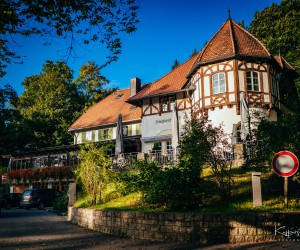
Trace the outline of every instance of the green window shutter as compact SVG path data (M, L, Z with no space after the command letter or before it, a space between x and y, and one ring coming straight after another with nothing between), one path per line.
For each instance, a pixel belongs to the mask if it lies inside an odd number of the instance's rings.
M82 143L86 142L86 139L85 132L82 132L81 135L82 139Z
M132 136L132 125L128 125L128 136Z
M113 128L109 128L108 135L108 139L112 139L113 137Z
M95 131L92 131L92 141L95 141Z
M141 133L141 124L136 124L136 135L140 135Z

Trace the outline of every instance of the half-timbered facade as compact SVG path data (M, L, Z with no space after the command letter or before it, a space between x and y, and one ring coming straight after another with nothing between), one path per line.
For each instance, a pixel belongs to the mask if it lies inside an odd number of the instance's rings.
M236 143L240 139L242 123L245 127L245 121L241 114L242 97L247 105L247 111L253 125L257 114L274 121L283 113L287 113L290 107L298 103L294 81L299 75L284 58L272 56L262 43L245 29L229 18L200 52L159 79L142 87L141 82L138 78L131 79L129 89L117 91L89 109L70 127L69 131L74 133L74 143L77 144L104 139L115 139L117 117L118 113L122 113L125 136L136 146L128 147L125 152L140 151L146 153L153 150L167 151L172 149L172 111L176 107L178 114L179 135L182 134L185 120L190 118L191 113L209 119L216 126L223 124L225 132L231 136L231 143ZM252 129L248 125L248 132Z
M241 92L245 97L249 108L250 120L255 121L257 114L267 117L275 122L281 113L287 112L286 103L281 97L285 92L294 93L296 91L286 90L287 87L294 90L294 78L299 76L288 63L281 57L273 57L259 40L232 20L228 19L202 50L196 55L157 81L151 84L128 100L128 102L138 104L142 107L142 139L144 152L153 147L155 140L170 143L170 126L166 125L170 118L169 114L176 99L177 109L182 111L180 120L181 128L183 123L182 117L192 112L200 117L204 117L208 119L216 126L223 123L225 132L231 135L232 144L237 142L242 120L241 113ZM289 80L289 86L283 87L282 75L289 70L293 79ZM297 102L297 96L291 97Z

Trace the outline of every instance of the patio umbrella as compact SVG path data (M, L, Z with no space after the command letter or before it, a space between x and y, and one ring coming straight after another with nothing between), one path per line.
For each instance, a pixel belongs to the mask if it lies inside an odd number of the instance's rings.
M241 92L240 95L240 106L241 124L241 138L244 140L249 132L249 128L248 124L249 120L249 107L248 102L247 100L244 92Z
M173 154L175 160L177 152L176 151L179 144L179 133L178 116L177 105L175 101L172 112L172 142Z
M116 139L115 150L115 154L117 155L123 153L123 136L122 119L122 114L118 114L117 125Z

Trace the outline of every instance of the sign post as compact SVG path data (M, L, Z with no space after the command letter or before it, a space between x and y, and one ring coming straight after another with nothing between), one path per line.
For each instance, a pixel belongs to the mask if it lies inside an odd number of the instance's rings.
M284 177L284 200L285 208L288 208L288 177Z
M297 157L292 152L286 151L279 151L274 157L272 162L272 166L274 170L279 176L284 177L284 200L285 208L288 208L288 177L292 176L293 175L297 172L299 166L299 162Z

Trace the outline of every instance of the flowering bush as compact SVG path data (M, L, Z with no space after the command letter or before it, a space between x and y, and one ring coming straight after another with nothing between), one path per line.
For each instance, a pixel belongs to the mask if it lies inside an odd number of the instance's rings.
M19 180L20 182L21 176L21 170L13 170L8 172L8 177L10 181L15 180L18 182Z
M73 167L69 166L65 166L61 167L52 167L34 168L24 169L12 170L8 172L7 172L9 180L12 181L14 180L18 182L23 178L24 181L27 180L30 182L34 181L45 180L50 179L48 178L58 179L60 180L66 178L68 179L73 177L74 175L73 171Z

